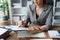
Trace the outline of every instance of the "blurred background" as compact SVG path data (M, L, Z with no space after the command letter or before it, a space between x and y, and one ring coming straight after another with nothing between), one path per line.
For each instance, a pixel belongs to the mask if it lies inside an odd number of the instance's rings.
M0 0L0 20L2 17L3 16L7 15L10 19L11 24L16 24L16 22L17 22L24 18L27 14L27 9L29 5L33 3L32 0ZM53 20L52 25L58 26L56 25L60 26L60 0L43 0L47 3L46 4L54 6L53 7L53 19L52 22Z

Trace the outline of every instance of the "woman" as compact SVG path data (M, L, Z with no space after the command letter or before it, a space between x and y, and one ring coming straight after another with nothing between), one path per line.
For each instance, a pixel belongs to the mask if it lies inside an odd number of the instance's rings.
M45 31L49 29L51 27L52 23L52 18L53 10L51 5L46 5L44 1L45 0L33 0L33 3L35 4L29 5L28 13L24 20L20 20L22 21L18 22L18 26L27 26L28 22L30 22L30 25L28 25L29 27L28 28L28 32L32 34L35 33L37 33L41 31Z

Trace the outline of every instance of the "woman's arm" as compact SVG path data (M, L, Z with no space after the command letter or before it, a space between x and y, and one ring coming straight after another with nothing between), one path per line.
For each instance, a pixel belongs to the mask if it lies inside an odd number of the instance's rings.
M15 24L21 27L26 27L28 23L30 20L29 9L29 7L26 14L28 14L20 21L18 21L18 23Z
M27 25L29 21L30 23L30 14L29 9L28 7L27 14L22 20L23 22L24 20L25 25L23 26L29 26Z
M43 27L47 28L48 29L52 26L52 22L53 12L53 8L51 6L51 9L50 9L48 17L47 17L45 25Z

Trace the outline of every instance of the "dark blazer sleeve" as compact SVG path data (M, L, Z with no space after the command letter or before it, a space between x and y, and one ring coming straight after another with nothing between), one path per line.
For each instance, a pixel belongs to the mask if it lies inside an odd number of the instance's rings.
M53 8L52 6L49 12L49 14L46 20L45 26L48 30L52 25L52 20L53 12Z

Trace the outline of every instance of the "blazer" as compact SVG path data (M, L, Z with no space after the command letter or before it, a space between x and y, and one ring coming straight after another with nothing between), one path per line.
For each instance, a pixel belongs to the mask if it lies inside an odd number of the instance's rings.
M31 6L30 4L27 12L27 15L24 19L25 24L27 25L29 21L30 23L30 25L42 25L46 27L48 29L51 27L52 23L52 21L53 9L51 5L44 5L44 8L41 14L38 18L39 19L36 19L36 15L35 6L33 3Z

